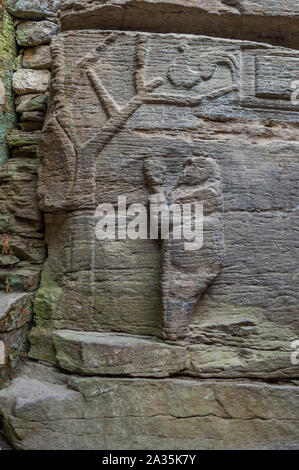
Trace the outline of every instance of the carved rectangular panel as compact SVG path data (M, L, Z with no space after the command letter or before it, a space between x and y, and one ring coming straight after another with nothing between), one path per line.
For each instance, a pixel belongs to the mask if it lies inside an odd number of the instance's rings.
M299 119L298 108L289 101L289 81L295 80L299 57L297 52L258 44L187 35L105 31L82 31L60 34L53 43L53 69L52 99L40 150L43 159L39 179L40 204L45 212L49 256L44 268L43 280L35 305L37 327L41 330L70 329L85 331L114 331L130 334L156 335L168 340L185 340L192 360L188 372L197 375L260 375L260 362L266 362L268 351L279 350L272 358L275 364L267 369L269 377L284 377L296 374L286 358L290 340L297 326L296 311L298 307L294 258L297 234L298 182L298 148L295 144ZM157 197L172 202L196 201L204 204L204 243L202 248L188 254L180 243L167 243L163 240L97 240L95 209L101 203L117 204L118 196L126 195L128 204L137 203L147 206ZM202 344L216 345L202 366ZM229 358L225 367L218 362L217 352L223 348ZM282 338L279 345L273 338L273 329L280 330ZM239 352L239 346L259 353ZM46 346L41 345L40 357L44 357Z
M269 51L251 50L242 52L241 83L241 88L240 92L242 105L251 107L268 108L295 111L299 111L299 105L295 103L291 100L293 90L292 83L299 80L299 58L297 53L287 52L282 52L278 53L270 49Z

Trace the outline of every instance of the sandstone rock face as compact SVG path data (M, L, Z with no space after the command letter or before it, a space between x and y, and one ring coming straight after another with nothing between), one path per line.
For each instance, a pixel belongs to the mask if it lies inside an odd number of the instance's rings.
M257 1L245 0L90 0L86 1L78 0L65 0L60 7L60 14L62 29L66 30L90 28L149 31L167 33L187 33L248 40L256 40L289 47L299 47L299 42L298 26L299 22L299 10L298 3L291 0L261 0Z
M8 376L26 350L32 298L39 287L34 303L34 327L30 333L30 359L20 375L0 395L0 411L7 437L16 449L293 449L299 446L298 401L299 366L292 347L299 338L297 268L299 185L298 171L299 77L299 9L293 1L169 0L101 0L60 2L61 32L54 16L59 2L11 0L10 5L18 17L29 21L17 23L17 40L25 51L13 81L21 130L8 134L11 157L0 179L1 226L0 287L5 295L0 298L0 338L7 350L5 372ZM187 218L171 223L170 238L162 237L164 214L155 222L156 236L140 238L134 210L144 211L148 230L153 218L150 208L159 204L184 215L185 205L203 205L203 239L193 240L174 236ZM98 237L104 211L117 214L116 237ZM45 114L51 64L52 74L49 107L39 150L36 156ZM47 258L39 285L40 266L44 259L43 220L46 226ZM121 209L127 213L131 237L119 233L123 223ZM193 222L200 221L200 213L195 212ZM37 202L36 173L39 177Z
M23 326L23 324L31 320L31 304L33 299L31 294L17 293L12 293L1 297L0 300L0 326L1 332L10 331L16 328Z
M7 137L9 130L16 125L16 118L13 100L12 81L13 71L17 53L13 23L13 19L7 12L2 3L0 10L1 33L0 38L0 389L27 353L28 347L28 325L32 317L32 296L23 292L11 292L10 283L15 284L21 280L16 275L16 271L21 259L11 248L9 244L9 238L6 232L10 223L14 217L9 210L14 204L13 198L15 186L21 186L10 178L9 148ZM24 266L21 273L24 274ZM19 240L24 238L20 236Z
M0 387L2 387L15 372L15 370L28 355L28 337L29 329L32 318L32 309L33 293L39 286L40 266L45 256L45 249L41 231L43 226L41 214L37 204L36 185L38 161L36 157L37 144L41 135L26 135L25 139L21 131L9 133L7 140L11 150L11 157L3 167L0 176L0 206L1 210L0 225L0 347L4 348L4 358L0 356Z
M80 332L68 330L59 330L53 334L51 339L45 333L33 328L31 335L31 346L30 357L39 359L44 354L44 360L49 361L65 370L84 375L117 375L163 377L176 374L184 370L186 363L186 352L183 347L168 345L149 337L138 337L108 333ZM51 350L55 351L51 358Z
M30 322L32 318L32 304L33 298L31 294L25 293L0 293L0 344L4 351L4 357L0 356L0 386L10 375L19 362L26 354L28 346L27 338L28 334L28 322Z
M9 129L15 125L16 119L13 103L13 95L11 85L13 70L13 64L17 54L14 33L13 20L4 8L0 9L0 19L2 27L0 39L0 168L7 159L9 154L6 140L6 136Z
M117 331L129 334L155 334L170 340L185 338L189 356L187 374L207 376L296 377L299 368L290 363L291 343L296 337L298 300L295 278L294 238L296 234L298 146L294 141L298 121L297 106L291 102L291 82L296 78L297 52L257 44L209 39L204 37L131 33L83 32L62 33L53 44L54 71L53 84L54 96L40 148L43 163L40 171L39 192L41 206L46 213L47 239L49 253L35 305L37 327L43 329L73 329L87 331ZM162 247L154 240L98 240L95 235L96 222L95 209L99 203L111 203L116 206L119 195L127 195L127 205L138 202L146 206L154 200L163 200L164 194L174 203L200 201L204 207L204 246L196 251L186 251L180 242L163 241ZM289 123L286 135L282 130L281 120ZM273 239L279 248L273 257ZM271 122L271 127L263 125L262 119ZM124 87L124 69L127 75Z
M6 434L16 449L150 449L296 449L299 444L297 428L298 424L298 387L294 385L280 385L241 383L237 381L193 380L184 378L168 379L117 378L65 376L42 366L32 365L29 371L27 367L8 389L0 391L0 407Z

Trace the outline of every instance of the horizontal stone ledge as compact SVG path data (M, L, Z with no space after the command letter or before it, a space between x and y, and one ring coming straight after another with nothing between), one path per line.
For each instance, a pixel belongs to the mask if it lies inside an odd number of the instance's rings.
M292 0L286 0L279 2L275 0L262 0L258 2L254 2L247 0L206 0L202 1L190 0L108 0L104 2L100 0L87 1L77 0L68 0L61 5L60 17L62 30L89 29L113 29L169 33L199 34L226 38L258 41L295 48L299 46L299 6Z
M83 375L123 375L141 377L166 377L178 373L184 369L186 360L185 348L179 346L171 345L150 337L134 336L124 334L89 332L66 330L58 330L52 333L34 328L32 332L30 357L37 359L46 360L56 364L63 369Z
M18 378L14 379L10 386L0 392L0 411L3 421L5 434L16 449L31 450L70 449L169 449L298 449L298 400L299 388L291 384L282 385L233 381L172 378L159 379L107 377L81 377L56 371L51 368L29 361Z

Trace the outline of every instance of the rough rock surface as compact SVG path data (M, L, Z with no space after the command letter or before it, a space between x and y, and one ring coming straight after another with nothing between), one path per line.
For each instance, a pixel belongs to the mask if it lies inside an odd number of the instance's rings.
M118 378L65 376L42 366L32 364L7 389L0 391L0 409L6 435L16 449L33 449L38 450L55 449L200 449L297 449L299 444L298 427L298 387L294 385L254 384L247 382L206 380L202 381L183 378L167 379Z
M51 64L51 59L50 46L38 46L38 47L26 49L24 53L23 58L22 64L24 68L33 69L46 69L50 68Z
M31 294L25 293L6 293L0 292L0 343L3 349L4 346L4 357L0 356L0 387L11 375L13 371L25 355L28 349L28 322L30 322L32 318L32 304L33 298Z
M34 328L31 333L31 346L30 357L38 359L44 354L44 360L49 361L65 370L84 375L116 375L164 377L177 374L185 368L186 360L186 352L183 347L169 345L149 337L137 337L126 335L108 333L80 332L68 330L59 330L52 334L52 339L46 333ZM46 352L44 345L48 345Z
M57 32L58 28L57 24L49 21L33 22L28 21L20 23L17 27L16 38L19 46L36 46L50 43L51 39Z
M32 295L27 293L9 293L0 297L0 328L1 332L10 331L16 328L23 326L23 324L31 320L32 314L31 308L32 306Z
M45 114L41 112L37 111L27 111L22 113L20 118L21 122L24 121L28 121L39 122L43 123L45 118Z
M48 99L48 93L44 93L46 94L29 94L17 96L15 99L16 109L17 112L20 113L28 111L46 111L46 107Z
M0 339L5 349L5 363L0 365L0 387L12 376L22 360L27 356L29 327L32 317L32 307L33 293L39 285L40 266L45 256L45 248L41 230L43 226L40 212L37 205L36 185L38 161L36 157L37 144L41 135L24 135L19 130L8 135L8 143L11 149L11 157L1 170L0 177L0 276Z
M299 338L296 248L298 244L298 146L299 104L292 97L299 70L299 9L294 1L204 0L95 0L89 1L8 0L8 8L27 23L16 22L18 44L26 48L16 66L15 87L21 93L15 100L23 131L12 131L7 138L12 154L0 177L0 339L5 345L5 366L1 370L0 387L26 354L32 297L39 286L35 304L35 325L30 334L32 360L0 395L0 411L6 436L16 449L252 449L294 449L299 447L298 406L299 365L295 363L292 342ZM101 214L95 209L99 203L112 203L115 209L119 195L126 195L128 204L177 204L181 210L185 203L203 202L204 228L203 246L189 252L181 240L125 240L100 240L95 236ZM46 108L50 61L48 42L59 31L56 13L61 2L60 19L65 32L53 41L53 78L50 107L38 156L40 133ZM43 159L39 174L39 201L45 217L48 254L39 288L40 267L44 259L43 220L37 204L36 182L39 157Z
M13 24L13 20L4 8L0 8L0 15L1 28L0 41L0 169L7 159L8 157L9 151L6 140L6 136L9 129L15 125L16 119L13 103L13 94L11 84L13 72L13 67L17 52Z
M169 32L198 34L221 37L269 42L271 44L283 45L289 47L299 47L299 41L298 25L299 21L299 3L292 0L261 0L257 1L245 0L86 0L66 0L61 5L60 19L63 30L90 28L129 30L133 30L169 33Z
M0 450L12 450L12 447L7 441L1 433L0 434Z
M46 92L49 86L51 76L49 71L45 70L36 70L20 69L14 74L13 79L13 88L16 94L20 95L29 94L35 94L42 93Z
M35 305L36 325L43 329L73 329L87 331L117 331L130 334L156 334L170 340L184 337L190 354L187 374L207 376L298 377L298 366L290 364L291 342L296 338L298 298L295 276L296 266L294 251L297 238L298 174L298 145L294 142L298 123L297 106L290 101L291 92L290 83L296 78L298 52L258 44L210 39L205 37L132 33L83 32L62 33L53 44L54 67L53 86L54 94L40 149L43 159L39 181L40 205L46 213L46 234L49 253ZM117 203L118 195L127 195L127 204L139 202L146 205L167 196L171 202L202 202L204 206L204 246L198 251L186 251L181 243L163 242L162 247L154 240L99 241L95 236L96 218L93 213L99 203ZM125 70L127 75L126 86L122 83ZM277 248L273 257L273 242Z
M23 19L38 20L43 19L56 13L60 4L61 4L61 0L6 0L6 7L8 10L14 17Z

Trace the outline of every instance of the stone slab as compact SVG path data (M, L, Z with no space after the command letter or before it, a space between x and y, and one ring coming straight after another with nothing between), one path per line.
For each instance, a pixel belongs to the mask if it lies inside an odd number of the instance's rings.
M51 67L51 55L49 46L38 46L38 47L26 49L24 53L23 58L22 64L24 68L33 69L47 69Z
M148 376L161 377L177 374L185 368L186 356L184 347L168 345L149 337L138 337L109 333L81 332L66 330L59 330L52 334L53 345L56 352L56 364L61 368L77 374L88 375L123 375L144 377ZM39 356L33 346L30 353L30 357ZM38 331L33 336L38 337Z
M298 386L287 383L282 385L233 381L200 380L179 378L157 379L110 378L67 376L36 364L27 366L21 376L14 380L8 388L0 392L0 412L3 417L5 434L16 449L37 450L76 450L139 449L148 450L157 449L161 450L192 449L200 450L241 449L297 449L299 444L298 425Z
M290 363L290 344L297 334L298 293L296 283L296 248L298 233L298 146L296 142L299 116L298 105L291 102L291 87L299 52L250 42L225 40L190 35L103 31L77 31L60 34L53 42L53 95L39 153L43 161L39 175L39 203L45 214L48 255L35 305L35 317L38 328L48 330L62 329L161 336L172 341L184 338L192 356L188 373L195 375L230 377L243 376L298 377L298 369ZM126 195L128 204L141 203L146 206L164 194L173 202L202 202L204 206L204 244L200 250L188 253L180 244L163 244L154 240L98 240L95 234L97 204L105 203L117 204L119 195ZM222 350L228 358L222 365L217 358ZM203 365L204 344L207 346L207 366ZM48 150L54 140L56 145L50 155ZM210 346L215 346L215 357L211 356ZM243 324L243 318L249 318L249 327ZM280 336L273 336L273 330L282 332ZM40 347L40 359L46 354ZM272 77L268 67L273 67Z
M14 73L13 80L13 88L15 93L19 95L45 93L49 87L50 81L51 76L49 71L45 70L37 70L21 69Z
M289 47L298 47L299 40L298 31L298 15L299 11L297 3L292 0L285 0L277 2L276 0L261 0L257 1L243 0L107 0L86 1L78 0L69 0L62 3L60 10L60 17L63 30L80 29L108 29L144 31L168 33L173 32L180 33L203 34L211 36L249 40L256 40Z
M43 44L48 44L51 42L51 38L57 33L58 29L58 25L53 22L44 20L46 21L35 22L37 21L28 21L19 23L16 30L16 39L19 46L27 47L45 45Z
M7 0L6 7L11 14L16 18L32 20L40 20L57 13L58 8L62 0Z

